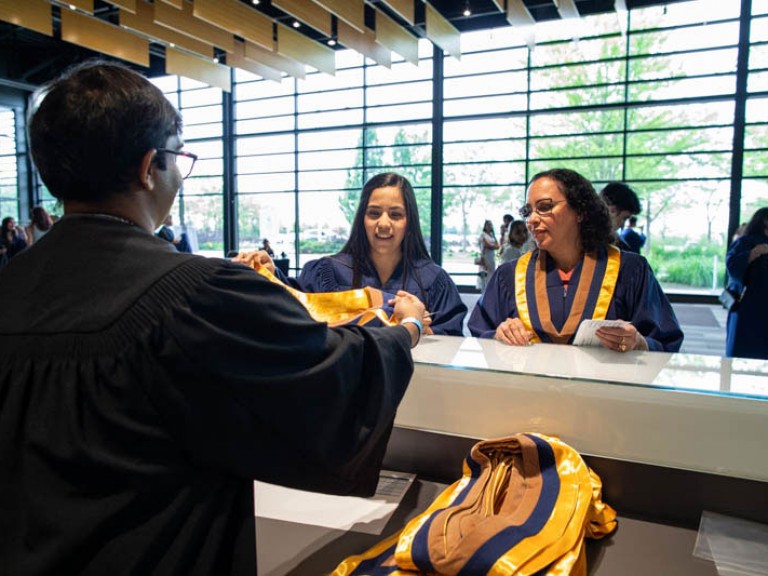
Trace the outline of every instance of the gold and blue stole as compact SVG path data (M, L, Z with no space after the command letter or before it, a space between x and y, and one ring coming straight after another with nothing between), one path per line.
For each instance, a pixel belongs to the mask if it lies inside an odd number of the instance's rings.
M478 442L464 461L462 478L445 490L426 511L410 521L403 530L362 554L347 558L337 567L332 576L429 575L460 576L528 574L555 575L586 575L584 537L601 538L616 528L616 512L601 500L602 485L598 476L590 470L576 451L557 438L532 433Z
M319 322L325 322L330 326L336 326L352 324L364 325L375 319L381 320L382 325L396 325L397 321L392 320L385 309L384 294L381 290L368 287L358 289L335 292L317 293L306 293L285 284L265 267L254 260L249 263L256 272L272 282L281 285L290 293L306 308L313 319Z
M582 266L577 285L570 287L574 296L567 319L561 329L557 329L552 322L549 299L547 289L546 251L539 250L537 259L532 258L534 253L528 252L519 258L515 268L515 298L518 315L527 329L535 335L531 342L567 343L571 341L582 319L605 319L609 307L613 297L620 266L620 250L614 246L608 246L606 250L584 255Z

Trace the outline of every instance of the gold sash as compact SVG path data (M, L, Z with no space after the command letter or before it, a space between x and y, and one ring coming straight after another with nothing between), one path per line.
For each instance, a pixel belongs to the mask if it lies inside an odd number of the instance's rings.
M285 284L264 266L252 259L249 264L257 273L274 283L281 285L299 301L316 321L326 323L330 326L337 326L349 324L364 325L377 317L383 324L389 326L399 324L396 320L391 319L382 307L385 303L382 291L369 287L337 292L315 293L306 293Z
M541 339L534 327L528 306L527 277L530 265L535 265L534 276L535 292L534 296L538 313L538 319L542 330L556 343L567 343L575 333L582 319L586 316L590 316L589 312L585 312L586 303L593 285L598 280L594 278L598 260L595 254L585 254L582 270L578 284L575 288L577 292L567 319L560 331L556 329L551 319L551 313L546 285L546 252L541 250L535 264L530 262L532 253L528 252L518 259L515 270L515 295L518 314L526 329L534 334L531 342L541 342ZM606 268L600 283L599 292L591 318L596 320L605 319L611 301L614 293L620 265L620 250L613 246L608 246Z

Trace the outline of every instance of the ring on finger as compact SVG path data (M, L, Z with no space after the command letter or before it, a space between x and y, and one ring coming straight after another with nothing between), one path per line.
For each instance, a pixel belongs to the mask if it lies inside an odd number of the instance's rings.
M619 350L622 352L626 352L627 351L627 347L625 343L622 341L619 346Z

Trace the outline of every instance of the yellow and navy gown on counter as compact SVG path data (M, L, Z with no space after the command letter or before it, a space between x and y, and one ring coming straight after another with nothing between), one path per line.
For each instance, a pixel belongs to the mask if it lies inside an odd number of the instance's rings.
M431 314L432 322L430 326L432 333L442 335L462 335L464 317L468 311L461 299L457 287L444 269L428 259L419 260L407 271L402 260L390 278L383 286L372 264L363 264L359 286L353 286L353 266L352 257L347 254L338 254L305 263L299 278L290 282L293 286L305 292L337 292L359 287L369 286L393 295L399 290L404 290L418 297L424 304Z
M644 257L609 247L600 249L597 254L585 256L575 268L568 284L564 284L552 259L543 251L537 250L516 260L501 265L490 279L484 293L470 316L468 327L472 335L483 338L493 338L498 325L508 318L528 316L537 341L571 343L580 320L593 318L620 319L631 322L645 338L651 351L678 352L683 340L683 334L670 303ZM583 300L583 309L576 322L570 320L571 330L564 330L579 300ZM527 309L518 309L519 295L525 296ZM523 258L531 258L522 271L517 263ZM585 263L592 264L594 269L587 275ZM540 290L536 289L537 267L539 271ZM558 338L558 330L563 338ZM610 298L605 297L611 291Z
M598 475L590 470L576 450L554 437L531 433L482 441L474 445L464 462L462 478L444 490L425 511L408 522L404 529L361 554L349 557L340 563L331 576L480 576L534 575L539 576L586 576L587 569L584 538L599 539L614 531L617 525L615 510L602 501L602 483Z

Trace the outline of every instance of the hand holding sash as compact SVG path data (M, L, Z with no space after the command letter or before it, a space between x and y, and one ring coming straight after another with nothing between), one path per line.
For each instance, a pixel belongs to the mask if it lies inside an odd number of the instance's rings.
M377 318L384 326L398 325L403 318L414 318L423 324L425 313L425 306L416 296L404 291L400 291L386 303L392 311L391 316L385 308L384 295L383 291L368 287L338 292L318 293L306 293L286 285L274 275L274 262L264 250L239 254L232 260L247 265L271 282L281 285L301 303L315 320L328 323L331 327L349 324L364 325ZM406 326L412 338L413 345L419 342L420 332Z
M233 262L237 262L258 270L259 267L265 267L271 274L275 274L275 266L273 260L265 250L258 250L257 251L247 252L241 252L231 259Z
M405 291L401 290L387 303L394 306L392 318L398 322L404 319L412 319L416 320L420 323L415 334L409 329L412 339L412 348L419 342L425 318L425 308L423 303L415 296ZM408 326L405 321L402 325ZM416 327L415 323L410 325Z

